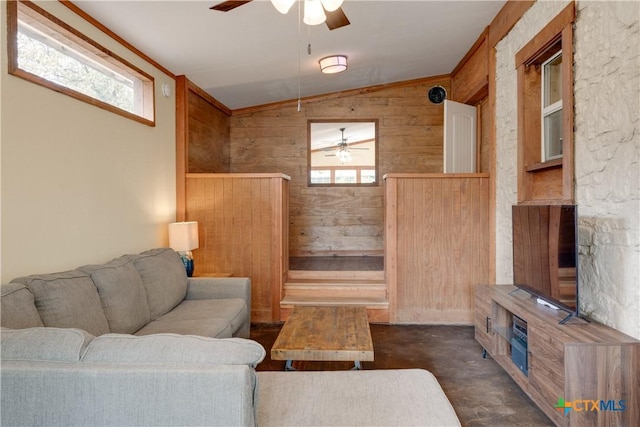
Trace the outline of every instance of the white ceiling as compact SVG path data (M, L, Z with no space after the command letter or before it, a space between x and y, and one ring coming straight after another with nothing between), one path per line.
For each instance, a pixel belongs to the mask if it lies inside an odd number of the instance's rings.
M222 0L193 1L177 0L151 1L111 0L74 0L75 4L130 43L176 75L184 75L229 108L233 109L293 99L303 97L450 73L504 4L504 0L440 1L413 0L409 1L380 1L346 0L342 8L352 24L329 32L325 24L311 27L298 23L298 6L294 5L287 15L279 14L268 0L257 0L225 13L208 9ZM341 74L325 75L320 72L318 60L332 54L348 55L349 69ZM311 45L311 55L306 54L309 41Z

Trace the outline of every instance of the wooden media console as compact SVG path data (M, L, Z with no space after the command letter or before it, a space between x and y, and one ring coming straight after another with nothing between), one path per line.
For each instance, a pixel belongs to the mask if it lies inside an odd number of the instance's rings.
M552 421L559 426L640 426L640 341L599 323L579 318L572 318L564 324L558 323L566 317L566 312L549 308L537 303L536 298L524 291L519 291L513 286L495 286L481 285L475 287L475 337L487 352L514 380ZM518 316L517 323L526 322L526 356L527 373L523 372L513 360L514 347L511 340L519 332L514 330L514 316Z

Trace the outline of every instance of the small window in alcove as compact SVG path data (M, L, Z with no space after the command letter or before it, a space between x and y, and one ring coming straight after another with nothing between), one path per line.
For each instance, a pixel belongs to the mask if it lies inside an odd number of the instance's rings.
M377 133L378 124L377 120L308 120L308 173L310 186L374 186L378 184Z
M542 78L542 139L543 141L542 162L562 157L563 149L562 126L562 111L563 106L562 93L562 52L559 51L543 63L541 68Z

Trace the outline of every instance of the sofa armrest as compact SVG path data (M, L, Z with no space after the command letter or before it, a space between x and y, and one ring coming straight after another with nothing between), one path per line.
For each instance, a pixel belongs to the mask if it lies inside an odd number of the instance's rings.
M246 365L213 365L139 364L32 362L3 362L2 376L1 425L24 426L44 425L147 426L171 425L192 426L255 426L256 371Z
M187 293L185 299L189 300L198 299L213 299L236 298L245 299L250 305L251 297L251 282L249 278L236 277L222 278L206 278L190 277L188 281Z
M190 277L188 281L187 293L185 297L186 300L210 299L240 298L245 300L250 319L251 315L251 278L239 277L211 278L199 278ZM246 326L246 333L240 336L248 338L248 333L250 321L249 319Z

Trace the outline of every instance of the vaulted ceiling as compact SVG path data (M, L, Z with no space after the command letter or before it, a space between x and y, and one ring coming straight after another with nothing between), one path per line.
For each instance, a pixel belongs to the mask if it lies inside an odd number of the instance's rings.
M330 31L325 24L310 27L300 22L297 4L285 15L280 14L268 0L256 0L228 12L211 11L210 7L222 1L218 0L177 1L77 0L75 4L176 75L184 75L230 109L235 109L333 92L450 73L501 8L506 1L423 1L380 1L346 0L341 7L352 24ZM318 63L319 59L332 54L345 54L348 58L348 70L331 75L321 74Z

